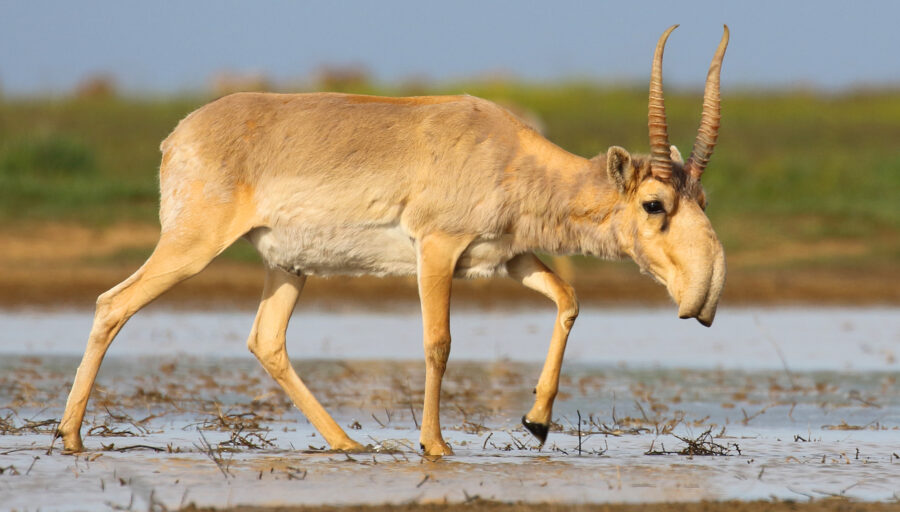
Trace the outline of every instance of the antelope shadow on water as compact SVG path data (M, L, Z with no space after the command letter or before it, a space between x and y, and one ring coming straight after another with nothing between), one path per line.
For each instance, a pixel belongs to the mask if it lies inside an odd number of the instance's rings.
M131 316L177 283L194 275L241 236L256 247L267 267L263 296L247 345L334 450L365 450L348 436L319 403L290 364L285 347L285 329L308 275L417 275L422 310L426 377L420 442L425 455L445 455L453 453L442 437L439 419L440 387L450 350L449 309L452 278L506 275L551 298L559 309L548 354L535 390L537 398L522 422L542 443L547 437L566 341L579 310L573 289L535 256L534 251L614 258L631 257L643 271L667 287L681 318L695 318L704 325L711 325L725 280L724 252L704 212L707 201L700 180L715 146L719 124L719 74L728 40L727 25L707 75L700 129L687 162L668 141L662 86L663 50L673 25L660 37L653 59L649 99L650 156L632 154L617 145L589 160L555 146L506 110L489 101L467 95L394 98L328 93L298 94L240 93L226 96L194 111L162 142L160 239L152 255L134 274L98 298L94 323L57 432L68 452L84 451L80 431L89 395L104 355L116 334Z

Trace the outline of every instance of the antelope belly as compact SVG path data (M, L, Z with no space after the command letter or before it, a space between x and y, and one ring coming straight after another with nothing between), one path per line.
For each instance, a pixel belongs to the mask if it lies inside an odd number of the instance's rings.
M249 233L247 237L267 264L292 273L321 276L338 275L411 275L416 273L416 255L415 242L398 225L376 226L307 226L297 227L258 228Z
M258 228L248 233L247 238L256 248L264 261L269 265L292 273L321 276L340 275L415 275L417 268L416 241L397 224L378 226L318 226ZM506 262L514 256L510 239L503 238L475 239L461 255L454 272L455 277L463 278L486 277L506 274Z

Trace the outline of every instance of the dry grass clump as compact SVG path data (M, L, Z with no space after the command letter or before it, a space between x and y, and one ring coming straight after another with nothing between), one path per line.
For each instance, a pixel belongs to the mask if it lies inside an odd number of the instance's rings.
M690 457L697 456L726 456L731 454L732 450L729 446L717 443L710 429L708 429L693 439L673 434L674 437L683 442L686 446L680 450L675 451L665 450L664 445L660 444L661 448L657 450L654 449L655 439L652 443L645 455L681 455ZM732 443L734 450L740 455L740 448L736 443ZM724 428L718 436L719 438L724 432Z

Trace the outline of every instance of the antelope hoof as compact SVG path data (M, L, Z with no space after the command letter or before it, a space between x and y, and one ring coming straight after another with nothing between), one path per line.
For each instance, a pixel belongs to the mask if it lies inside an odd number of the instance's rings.
M365 452L370 451L368 448L353 440L348 438L347 440L343 441L332 446L332 450L348 453L361 453Z
M426 456L435 456L437 457L453 455L453 451L447 443L441 440L437 442L431 443L427 447L424 443L420 443L420 447Z
M76 454L84 451L82 440L78 432L68 435L58 430L54 436L54 442L56 437L62 438L63 446L63 454Z
M540 442L541 446L545 443L549 429L549 424L539 423L528 420L526 416L522 416L522 425Z

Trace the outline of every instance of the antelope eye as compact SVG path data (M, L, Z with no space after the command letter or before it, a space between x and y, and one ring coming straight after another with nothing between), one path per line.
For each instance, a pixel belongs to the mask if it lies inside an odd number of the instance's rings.
M660 201L649 201L642 204L645 211L649 214L657 214L665 212L663 205Z

